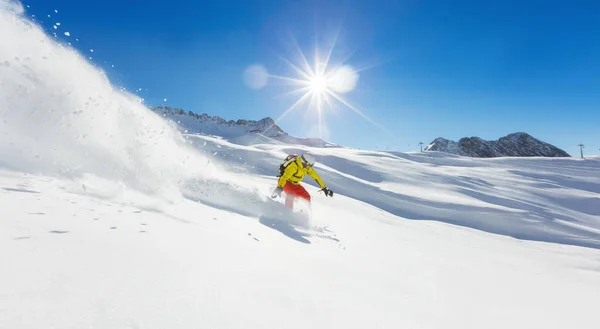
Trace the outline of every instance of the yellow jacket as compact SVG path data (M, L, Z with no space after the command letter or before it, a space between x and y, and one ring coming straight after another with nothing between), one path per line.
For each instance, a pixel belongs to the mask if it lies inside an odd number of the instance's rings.
M286 168L283 174L279 179L278 183L278 187L283 188L287 181L295 185L299 185L302 180L303 180L305 175L307 174L315 180L321 188L327 187L326 186L320 177L312 167L306 168L301 163L300 156L295 161L289 164Z

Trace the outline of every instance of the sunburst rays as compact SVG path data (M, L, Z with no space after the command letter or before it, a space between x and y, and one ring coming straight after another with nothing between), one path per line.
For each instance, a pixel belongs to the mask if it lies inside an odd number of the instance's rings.
M293 104L285 110L275 121L277 123L291 112L305 104L307 105L305 115L316 114L316 119L318 126L319 137L323 138L323 132L328 130L324 125L325 108L334 109L334 105L339 105L350 110L386 133L393 135L388 130L365 114L342 95L355 89L359 77L358 72L365 69L356 70L346 64L350 56L346 57L334 66L331 62L339 36L339 31L335 35L330 47L323 53L316 45L313 50L314 55L310 62L295 39L290 37L300 63L294 63L286 57L278 56L281 60L289 66L295 75L291 76L268 74L269 78L284 81L294 88L283 95L297 97Z

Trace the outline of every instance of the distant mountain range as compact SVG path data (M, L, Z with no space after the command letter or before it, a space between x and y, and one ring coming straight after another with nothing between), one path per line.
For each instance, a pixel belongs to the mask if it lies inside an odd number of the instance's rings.
M439 137L432 141L424 151L436 151L465 156L482 158L503 157L531 157L535 156L544 157L571 157L568 153L552 145L539 140L523 132L510 134L495 141L486 141L478 137L461 138L458 142L449 140Z
M182 109L165 106L159 106L152 109L155 112L177 124L180 130L185 133L190 133L221 136L233 140L238 141L249 135L256 135L273 140L286 143L304 145L314 147L339 147L339 145L330 143L318 138L299 138L291 136L278 126L272 118L267 117L257 121L253 120L226 120L218 116L211 116L207 114L198 114L191 111L186 111Z
M218 126L222 128L241 128L237 130L245 132L258 132L268 137L277 137L283 135L288 135L277 125L276 125L273 119L269 117L264 118L258 121L252 120L230 120L228 121L218 116L211 116L205 113L203 114L198 114L191 111L186 111L182 109L165 106L160 106L153 108L154 111L165 116L187 116L187 119L194 119L196 125L189 125L185 128L205 128L209 126ZM200 129L203 131L192 131L195 132L205 132L206 129Z

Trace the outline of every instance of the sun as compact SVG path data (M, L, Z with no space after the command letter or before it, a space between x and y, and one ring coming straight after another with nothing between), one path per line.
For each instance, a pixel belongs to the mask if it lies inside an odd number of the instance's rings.
M327 93L329 88L328 83L328 79L324 76L318 74L308 79L307 84L313 94L320 96L322 96Z
M341 95L354 91L359 79L359 72L374 66L371 66L356 70L352 66L345 64L349 57L334 65L330 63L337 40L337 37L330 43L331 47L325 51L315 46L312 66L293 37L291 39L298 52L300 62L296 64L284 57L278 56L294 70L297 76L286 76L264 73L266 77L278 79L296 87L284 95L300 95L300 97L273 122L278 122L290 112L304 104L308 104L307 113L316 115L319 133L329 130L324 125L325 108L334 109L334 105L338 103L354 112L383 131L393 136L387 129L370 118Z

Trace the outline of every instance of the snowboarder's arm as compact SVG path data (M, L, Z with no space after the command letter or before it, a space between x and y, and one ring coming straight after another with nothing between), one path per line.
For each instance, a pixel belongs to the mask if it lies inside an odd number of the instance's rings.
M312 167L307 170L307 174L311 177L318 183L321 188L325 188L326 186L322 179L320 177L315 170Z
M297 167L296 163L291 163L286 167L284 172L282 176L279 178L278 185L276 186L283 188L286 183L291 176L297 171Z

